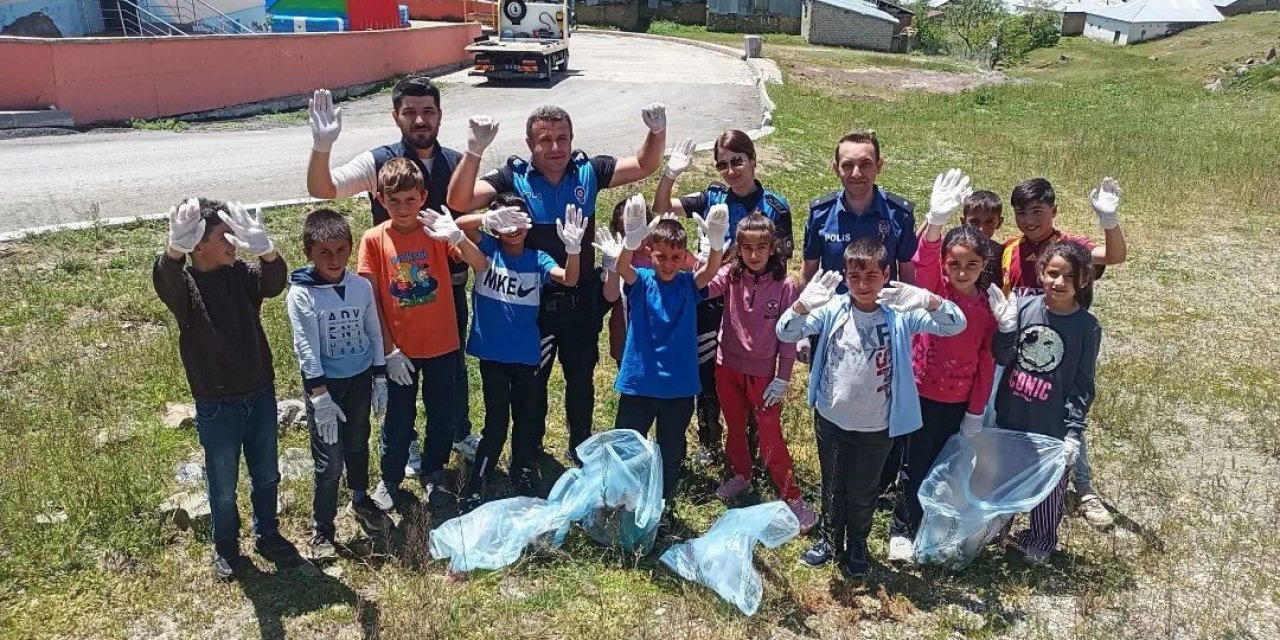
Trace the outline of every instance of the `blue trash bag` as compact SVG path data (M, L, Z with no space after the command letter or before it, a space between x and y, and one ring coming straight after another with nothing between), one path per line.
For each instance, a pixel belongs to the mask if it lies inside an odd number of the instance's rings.
M514 563L529 544L537 542L547 547L557 547L564 537L554 535L562 528L567 529L563 514L557 506L541 499L525 497L515 497L486 503L464 515L448 520L431 533L429 546L432 556L438 559L450 558L452 572L468 572L475 569L498 569Z
M1059 482L1065 469L1067 454L1064 441L1049 436L994 428L983 430L969 438L958 433L948 441L918 491L924 517L915 539L914 549L917 562L959 570L968 565L1017 513L1028 512L1047 497Z
M566 473L554 486L548 500L559 504L568 522L578 522L589 536L600 543L630 552L649 553L656 538L657 527L665 504L662 498L662 462L660 452L656 445L633 430L611 430L593 436L579 445L576 451L582 463L581 468ZM557 535L562 542L566 530L562 530Z
M782 500L743 508L730 510L721 516L708 532L701 537L671 547L660 558L663 563L680 576L708 587L749 616L757 612L762 596L763 588L761 580L753 565L754 546L758 542L769 548L776 548L800 534L799 522L789 507Z

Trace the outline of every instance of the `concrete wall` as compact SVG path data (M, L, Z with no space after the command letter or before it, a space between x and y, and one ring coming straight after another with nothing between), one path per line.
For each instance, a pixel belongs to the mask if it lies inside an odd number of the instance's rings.
M802 29L802 35L812 44L841 46L880 51L892 51L895 31L899 28L898 23L869 17L858 13L842 9L814 0L809 0L802 15L805 23Z
M115 120L171 116L307 93L318 87L341 87L376 81L419 70L461 63L471 58L463 49L481 32L477 23L392 30L326 34L275 34L154 38L36 39L0 37L0 59L6 62L5 82L0 83L0 109L44 109L50 104L71 112L78 124Z
M1237 0L1232 4L1225 7L1220 7L1220 12L1225 16L1231 16L1246 13L1250 13L1262 11L1280 11L1280 0Z
M1082 12L1074 12L1070 13L1064 13L1061 25L1061 32L1063 36L1079 36L1083 34L1086 18L1086 14Z
M103 27L103 19L99 4L93 0L86 0L83 13L78 2L71 0L0 0L0 30L7 28L19 19L34 13L42 14L51 20L63 37L77 37L101 31Z
M581 25L614 27L627 31L642 31L646 30L651 19L647 4L634 0L626 2L614 2L589 5L584 2L577 2L575 6L577 22Z
M666 20L689 25L705 25L708 11L705 0L701 0L693 2L663 2L656 7L650 8L650 14L654 20Z
M1128 43L1130 23L1092 15L1087 15L1083 29L1082 35L1089 38L1105 42L1123 45Z
M776 33L799 34L801 30L801 21L800 16L787 16L768 13L755 12L747 14L719 14L708 11L706 18L708 31L755 33Z

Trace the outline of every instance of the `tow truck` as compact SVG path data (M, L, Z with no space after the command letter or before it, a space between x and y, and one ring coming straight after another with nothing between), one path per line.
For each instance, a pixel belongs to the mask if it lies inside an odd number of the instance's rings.
M465 49L475 54L474 67L470 75L483 76L491 80L536 79L551 81L554 75L568 70L570 32L576 27L570 0L555 2L537 2L522 0L498 0L495 23L492 35L482 36Z

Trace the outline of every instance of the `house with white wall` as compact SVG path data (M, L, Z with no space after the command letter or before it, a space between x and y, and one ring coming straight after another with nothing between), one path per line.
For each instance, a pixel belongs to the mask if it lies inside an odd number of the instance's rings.
M1188 28L1223 21L1223 17L1211 0L1131 0L1123 3L1104 4L1093 2L1084 2L1064 8L1063 35L1080 35L1097 40L1121 45L1132 44L1173 34Z

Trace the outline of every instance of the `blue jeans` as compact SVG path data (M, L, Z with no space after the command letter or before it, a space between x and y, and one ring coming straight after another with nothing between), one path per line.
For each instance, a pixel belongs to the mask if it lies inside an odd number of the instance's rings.
M426 414L424 438L421 451L423 477L442 470L451 452L455 396L455 377L457 360L463 356L459 350L431 358L411 358L414 369L411 385L399 385L388 378L388 402L387 411L382 427L380 447L380 463L383 482L390 488L398 487L403 480L407 461L409 443L417 437L414 427L417 417L417 401L419 386L421 382L423 408Z
M259 538L278 532L277 503L279 476L277 457L278 428L274 387L270 385L244 399L227 402L196 401L196 425L200 443L204 450L213 539L217 546L234 545L238 539L240 522L236 501L240 455L243 450L250 479L250 499L252 507L254 532Z
M455 313L459 334L459 354L455 371L454 408L452 424L453 430L452 440L457 443L465 440L472 432L469 409L469 380L465 355L469 333L468 326L468 298L466 287L466 272L462 272L461 284L453 284L453 293L455 304Z

